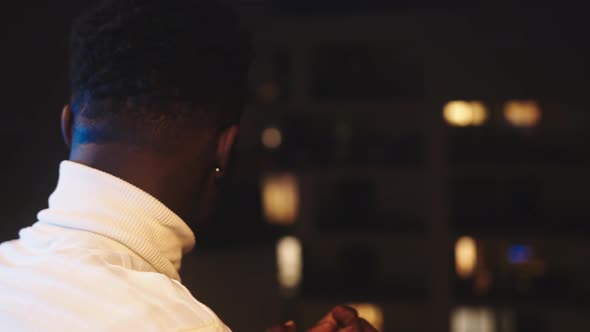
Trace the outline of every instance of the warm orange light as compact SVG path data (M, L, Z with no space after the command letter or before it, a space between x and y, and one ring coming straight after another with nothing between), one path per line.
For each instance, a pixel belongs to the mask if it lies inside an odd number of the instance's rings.
M302 277L303 264L302 251L303 251L301 241L295 237L289 236L279 240L276 250L278 273L278 279L281 286L285 289L293 289L297 288L301 281Z
M451 101L446 104L443 110L443 115L448 124L459 127L474 126L478 126L482 125L487 121L488 115L488 110L482 102L476 101Z
M455 245L455 257L456 271L459 277L465 279L471 277L474 273L475 269L477 265L477 246L476 242L473 238L469 237L462 237L458 239Z
M379 332L383 331L384 320L384 316L383 311L381 307L375 304L367 303L360 303L358 304L350 304L350 308L351 307L357 310L359 317L363 318L376 328Z
M272 128L267 128L263 131L261 140L262 140L263 145L267 148L273 150L278 149L282 144L282 133L278 128L270 127Z
M273 175L265 177L262 182L262 197L264 214L268 222L272 224L283 225L290 225L295 223L298 214L299 206L299 190L297 178L291 174L283 174L279 175Z
M506 103L504 107L504 114L507 121L514 126L519 127L533 127L539 124L541 120L542 116L542 112L537 102L530 100L519 101L513 100Z
M475 102L470 102L470 103L472 110L472 125L479 126L485 124L488 118L488 111L485 105L481 102L473 101Z

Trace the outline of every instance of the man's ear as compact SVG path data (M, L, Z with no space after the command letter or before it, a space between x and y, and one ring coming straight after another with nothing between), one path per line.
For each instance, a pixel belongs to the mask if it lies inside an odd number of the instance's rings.
M224 130L219 137L218 141L217 154L217 159L218 167L224 169L228 167L231 152L234 145L236 141L239 130L239 125L234 125Z
M61 118L61 129L63 138L66 145L71 148L73 132L73 117L70 105L68 104L63 107Z

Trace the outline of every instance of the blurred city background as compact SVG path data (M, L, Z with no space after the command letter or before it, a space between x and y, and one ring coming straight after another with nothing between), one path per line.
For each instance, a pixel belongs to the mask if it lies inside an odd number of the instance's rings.
M295 319L301 327L310 326L336 303L353 304L383 332L511 332L590 331L590 203L590 146L590 122L588 94L589 58L585 13L513 6L486 8L448 6L432 1L365 1L245 0L231 2L254 32L256 57L252 72L252 92L223 201L210 224L197 230L197 250L184 259L183 280L198 299L212 307L235 332L254 332L288 319ZM21 1L4 11L1 61L3 117L0 129L3 158L0 241L15 238L19 229L33 223L55 185L59 162L68 156L60 137L59 118L62 104L68 100L67 65L67 35L70 21L85 3L73 0L56 2Z

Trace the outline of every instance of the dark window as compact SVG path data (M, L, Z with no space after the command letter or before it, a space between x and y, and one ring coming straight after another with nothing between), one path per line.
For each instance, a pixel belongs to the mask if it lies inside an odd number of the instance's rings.
M393 49L383 48L353 47L337 47L319 48L314 50L312 56L312 72L311 95L318 100L380 100L423 97L423 76L418 66L411 61L407 61L398 57Z
M290 59L288 51L285 49L277 49L273 54L272 58L273 70L274 81L278 84L279 92L278 100L283 101L288 100L290 87L289 83Z

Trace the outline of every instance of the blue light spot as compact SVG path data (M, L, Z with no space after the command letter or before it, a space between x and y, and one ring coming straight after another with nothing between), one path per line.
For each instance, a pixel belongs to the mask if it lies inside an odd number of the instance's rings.
M508 250L507 257L509 262L513 264L520 264L525 263L529 261L532 255L532 251L530 247L523 245L512 245Z

